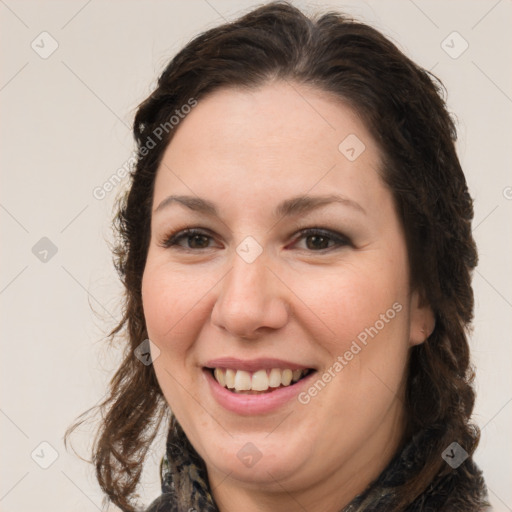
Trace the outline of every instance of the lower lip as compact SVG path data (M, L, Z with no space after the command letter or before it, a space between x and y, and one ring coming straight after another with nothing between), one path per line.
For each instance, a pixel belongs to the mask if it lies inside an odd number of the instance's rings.
M212 394L215 399L221 406L230 411L242 415L255 415L267 413L274 411L296 398L303 388L305 388L317 372L313 372L294 384L286 387L279 388L267 393L252 395L240 393L235 393L220 385L213 376L209 370L203 369L204 373Z

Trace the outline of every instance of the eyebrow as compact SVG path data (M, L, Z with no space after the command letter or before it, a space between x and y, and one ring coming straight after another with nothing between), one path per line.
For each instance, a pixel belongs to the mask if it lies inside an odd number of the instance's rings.
M361 213L366 214L366 212L360 204L346 197L335 194L314 196L302 195L290 198L282 202L274 209L273 214L276 218L286 217L303 214L307 213L316 209L330 204L337 203L351 208ZM214 203L208 200L199 197L183 195L171 195L162 200L153 213L157 213L176 203L186 207L191 210L208 215L213 216L220 217L217 209Z

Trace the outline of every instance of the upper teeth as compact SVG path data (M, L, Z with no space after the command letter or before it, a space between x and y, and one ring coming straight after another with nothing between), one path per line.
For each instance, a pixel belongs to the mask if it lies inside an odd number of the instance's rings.
M299 369L295 370L274 368L269 370L262 369L252 373L242 370L238 370L219 368L215 368L214 373L215 378L220 385L236 391L265 391L269 388L276 388L282 385L287 387L293 382L297 381L308 371Z

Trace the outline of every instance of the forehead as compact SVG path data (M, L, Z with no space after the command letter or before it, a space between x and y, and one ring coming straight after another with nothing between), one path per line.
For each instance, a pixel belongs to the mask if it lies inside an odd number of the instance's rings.
M240 148L233 145L238 141L243 141L245 150L251 146L257 149L263 145L267 147L279 146L290 151L301 147L301 154L317 149L328 153L337 152L339 143L347 135L353 133L368 144L373 144L369 134L357 113L345 103L330 93L302 84L279 81L253 89L225 88L217 90L200 100L198 104L179 125L171 145L196 146L194 139L199 140L204 144L201 150L212 148L218 153L223 150L230 152ZM317 147L300 145L304 142L315 143Z
M200 100L197 105L175 128L176 132L165 152L157 177L154 201L161 200L168 193L192 193L219 197L225 202L237 198L251 198L268 201L286 194L304 194L311 190L321 193L341 192L367 202L383 191L377 172L380 162L379 149L356 112L332 95L311 87L285 82L276 82L252 90L227 88L218 90Z

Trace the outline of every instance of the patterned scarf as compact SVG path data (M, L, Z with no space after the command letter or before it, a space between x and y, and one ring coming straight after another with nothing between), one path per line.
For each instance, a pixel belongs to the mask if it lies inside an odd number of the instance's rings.
M205 464L190 443L179 423L173 417L167 440L167 449L160 466L162 486L162 495L153 502L145 512L219 512L212 496L208 481ZM467 458L462 464L446 475L435 478L428 488L404 511L406 512L478 512L491 510L487 498L487 489L481 472L471 458ZM368 486L364 492L353 499L341 512L391 512L396 510L397 496L396 488L403 483L421 467L426 449L434 434L427 429L416 434L403 449L398 452L378 478Z

